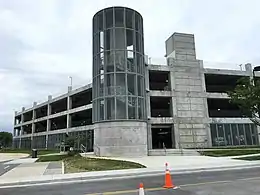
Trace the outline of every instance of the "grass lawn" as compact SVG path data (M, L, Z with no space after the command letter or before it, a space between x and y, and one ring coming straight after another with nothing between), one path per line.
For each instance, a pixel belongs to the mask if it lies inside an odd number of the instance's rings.
M0 153L22 153L31 154L31 150L21 149L0 149ZM42 155L54 153L60 152L56 150L38 150L38 155Z
M143 165L136 163L125 161L114 160L104 159L86 158L79 155L74 155L76 156L69 157L64 159L65 171L65 173L85 172L88 171L99 171L110 170L127 169L142 168L146 168Z
M41 162L60 161L64 160L65 169L65 173L73 173L80 172L95 171L114 170L125 169L144 168L146 167L142 165L137 163L125 161L113 160L106 159L88 158L83 157L78 154L71 156L65 154L63 155L56 155L40 156L37 162Z
M260 154L259 156L245 157L240 158L236 158L234 159L241 160L246 160L251 161L260 160Z
M253 150L247 149L229 149L221 150L217 149L219 150L213 150L205 151L201 152L203 155L216 157L231 156L235 156L251 154L255 154L259 153L260 155L260 149L251 149Z

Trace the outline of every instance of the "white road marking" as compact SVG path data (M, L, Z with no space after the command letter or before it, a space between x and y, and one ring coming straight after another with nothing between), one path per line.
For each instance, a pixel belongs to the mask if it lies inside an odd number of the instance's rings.
M4 167L4 169L6 169L10 167L11 166L8 166Z

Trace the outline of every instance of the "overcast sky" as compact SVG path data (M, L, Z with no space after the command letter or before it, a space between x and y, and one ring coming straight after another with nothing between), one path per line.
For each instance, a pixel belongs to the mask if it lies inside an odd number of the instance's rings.
M208 67L238 69L238 64L249 62L260 65L260 14L259 10L260 1L254 0L146 0L71 0L0 0L0 121L0 130L12 131L14 111L21 110L22 106L29 107L33 101L45 101L49 94L55 95L65 92L70 82L68 77L73 76L73 86L80 86L91 82L92 66L92 17L99 10L109 6L127 6L140 12L144 20L145 53L151 57L152 61L161 62L165 53L165 41L173 32L182 32L195 34L197 58L216 63L209 64ZM227 64L218 62L228 62Z

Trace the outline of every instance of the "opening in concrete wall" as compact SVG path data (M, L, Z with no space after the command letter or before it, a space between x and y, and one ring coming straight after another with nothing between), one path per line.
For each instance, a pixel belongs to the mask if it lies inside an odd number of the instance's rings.
M21 122L21 115L19 115L15 117L15 125L18 124L22 123Z
M238 80L244 77L242 76L232 75L228 75L210 74L205 74L206 91L208 92L212 92L225 93L234 89L236 85Z
M90 110L86 110L79 112L71 114L71 127L76 127L80 126L91 125L92 123L92 109L88 109Z
M43 121L42 121L35 123L35 133L43 132L47 131L47 120Z
M208 98L207 101L208 105L208 109L209 117L216 117L222 118L224 117L228 118L240 117L238 118L246 117L245 114L244 116L238 106L229 102L229 99L214 99Z
M33 111L28 111L30 112L27 112L23 114L24 120L24 122L31 121L33 118Z
M151 127L152 135L152 149L170 149L175 148L174 137L174 132L172 126L168 126L162 125L163 126L157 125L159 126L155 125Z
M150 90L156 90L165 91L169 91L170 89L170 84L169 80L170 76L169 77L170 72L158 71L149 71L149 86Z
M150 97L151 112L151 116L154 117L170 117L172 116L171 107L171 98L169 97Z
M63 129L67 128L67 115L63 116L62 116L55 118L51 119L51 126L50 130L54 130Z
M72 108L75 108L86 105L91 104L92 98L92 90L90 89L91 90L86 90L82 92L76 94L72 96L71 97Z
M31 134L32 132L32 124L27 124L29 125L24 125L23 128L23 134Z
M67 110L67 98L63 98L65 99L62 99L58 101L51 103L51 114L53 114L61 112Z
M48 110L47 105L46 105L44 106L43 106L39 108L38 108L35 110L36 114L36 119L47 116L47 108Z

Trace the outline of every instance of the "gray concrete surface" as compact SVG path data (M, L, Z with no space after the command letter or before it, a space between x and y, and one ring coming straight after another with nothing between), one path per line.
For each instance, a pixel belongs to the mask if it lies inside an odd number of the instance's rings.
M47 194L56 195L56 194L63 195L84 195L117 194L132 195L137 194L138 186L140 182L143 182L146 194L164 194L187 195L209 195L227 194L248 195L258 195L260 192L260 188L259 184L260 180L259 174L260 168L255 168L244 171L245 170L237 170L218 172L210 172L187 174L173 174L172 179L176 185L180 186L180 189L176 190L170 189L169 191L162 188L164 181L164 176L160 176L144 177L115 180L98 181L77 183L66 183L47 185L40 184L36 186L32 185L28 185L23 187L7 188L0 188L0 195L32 195L36 194L43 195Z
M11 164L9 165L4 163L8 163L8 161L2 161L4 162L0 162L0 176L1 176L7 172L11 170L17 166L20 164Z

